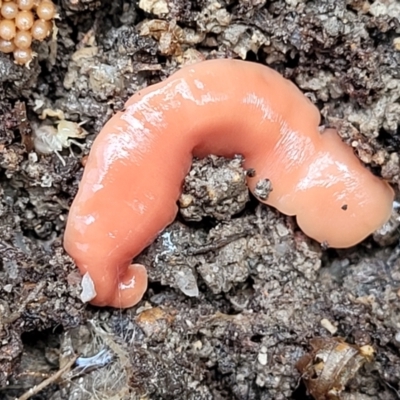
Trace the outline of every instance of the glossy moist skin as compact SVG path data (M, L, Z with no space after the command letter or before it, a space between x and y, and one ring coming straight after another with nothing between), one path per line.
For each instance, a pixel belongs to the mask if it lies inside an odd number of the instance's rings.
M228 157L241 153L245 158L245 168L254 168L255 177L248 178L248 186L252 192L259 180L270 179L274 190L265 202L288 215L296 215L299 226L309 236L332 247L345 248L358 243L388 220L392 208L393 192L387 183L371 174L332 129L319 133L320 116L316 107L290 82L268 67L249 62L233 60L211 60L184 67L166 80L138 92L127 101L125 110L116 114L104 127L94 142L77 195L71 207L64 239L65 248L77 264L82 274L89 273L98 295L90 302L100 306L129 307L140 301L147 287L146 267L131 262L175 217L183 180L190 168L193 156L200 157L212 154Z

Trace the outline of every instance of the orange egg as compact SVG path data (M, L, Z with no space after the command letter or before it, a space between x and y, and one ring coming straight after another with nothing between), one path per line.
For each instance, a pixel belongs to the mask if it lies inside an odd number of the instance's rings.
M34 5L34 0L17 0L17 4L19 9L28 11L32 9Z
M14 21L8 20L3 20L1 21L0 22L0 38L4 39L5 40L11 40L14 38L16 33L16 29Z
M33 26L34 20L34 16L32 12L30 11L19 11L16 17L15 18L15 23L16 27L20 30L29 30Z
M30 32L28 31L18 31L14 39L14 42L17 48L25 50L29 48L30 48L32 41L32 36Z
M36 12L39 18L45 20L50 20L54 18L56 14L56 10L55 5L50 1L46 0L41 2L38 6L36 10Z
M0 39L0 52L7 53L11 53L15 50L15 46L13 41L12 40L8 40Z
M42 41L50 34L52 27L52 25L50 21L40 20L36 20L33 25L31 29L31 33L34 39L37 40Z
M18 48L13 52L15 62L21 65L25 65L29 63L33 58L33 53L32 49L18 49Z
M6 19L14 19L18 13L18 8L17 4L12 1L10 1L5 3L1 6L1 10L0 12L2 17Z

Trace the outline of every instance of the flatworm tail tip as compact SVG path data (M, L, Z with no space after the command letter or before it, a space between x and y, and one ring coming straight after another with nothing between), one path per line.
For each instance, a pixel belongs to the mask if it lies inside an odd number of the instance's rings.
M147 289L148 276L145 266L138 264L131 264L127 269L123 277L119 278L118 286L114 292L113 297L107 300L106 305L117 308L128 308L137 304L142 298ZM104 306L106 304L98 304L95 299L90 303L94 305Z

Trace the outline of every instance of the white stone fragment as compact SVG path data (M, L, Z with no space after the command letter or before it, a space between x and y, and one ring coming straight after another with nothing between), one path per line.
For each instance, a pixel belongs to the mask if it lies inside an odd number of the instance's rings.
M89 273L88 272L84 274L84 275L81 282L82 291L80 297L81 301L85 303L90 301L95 298L97 294L95 288L94 283Z
M140 0L139 3L139 8L140 8L146 12L159 16L163 15L168 14L169 11L168 7L168 3L164 0Z

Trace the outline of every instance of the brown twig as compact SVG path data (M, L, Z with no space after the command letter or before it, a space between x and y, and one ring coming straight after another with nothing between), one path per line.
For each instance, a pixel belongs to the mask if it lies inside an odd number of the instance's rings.
M27 400L32 396L38 393L46 387L59 379L64 373L68 371L75 362L77 358L77 356L75 356L62 368L48 378L43 381L39 384L30 389L21 396L15 400Z

